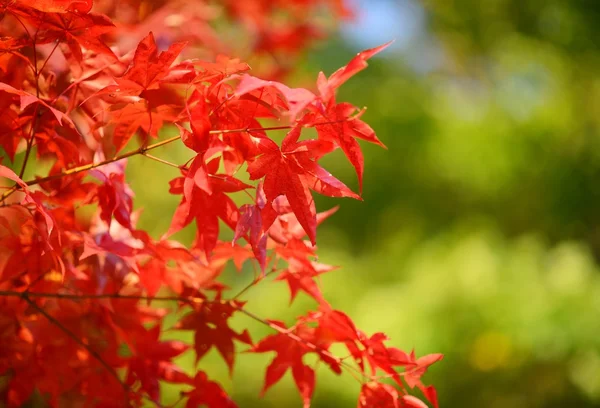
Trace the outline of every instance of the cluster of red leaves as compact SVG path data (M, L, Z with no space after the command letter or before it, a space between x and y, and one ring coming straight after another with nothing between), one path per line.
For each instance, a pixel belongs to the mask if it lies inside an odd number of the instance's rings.
M4 185L0 199L0 403L19 407L37 391L51 406L140 406L144 398L159 404L161 381L185 385L182 397L186 407L235 407L221 386L201 371L190 377L172 361L191 347L181 342L160 340L166 310L150 306L150 300L173 301L184 314L172 329L193 331L196 362L214 347L232 372L239 345L254 353L277 353L266 371L264 392L290 371L307 408L315 386L315 371L302 357L312 353L338 375L347 368L362 382L358 407L426 407L407 390L418 387L428 401L437 406L435 389L420 382L428 366L442 358L437 354L420 358L384 344L388 340L381 332L368 337L342 312L330 307L317 283L317 277L335 268L316 262L316 227L336 210L317 213L311 191L331 197L361 197L319 165L319 159L340 147L354 167L362 190L363 156L356 138L383 146L353 105L336 102L336 89L367 65L366 61L386 46L364 51L331 76L319 75L316 93L248 75L248 64L220 55L210 61L181 58L186 39L206 49L213 6L199 2L99 1L94 6L91 0L0 0L0 146L12 164L18 152L24 156L22 167L0 164L0 181ZM132 193L124 174L126 159L137 154L172 165L147 153L154 148L180 140L194 155L188 163L178 166L182 175L171 181L169 193L182 196L168 231L158 241L137 228ZM312 9L329 2L340 15L347 12L340 1L256 0L240 2L226 0L219 9L254 34L256 52L298 51L313 32L309 22ZM254 316L236 296L227 300L219 276L230 260L240 269L247 262L257 262L262 272L254 284L270 273L289 286L292 301L301 290L316 300L319 309L300 318L291 326ZM228 320L239 313L270 326L276 333L254 343L248 332L231 329ZM166 44L161 47L150 32L129 53L121 43L123 34L144 31L151 25ZM52 163L48 175L26 182L22 180L26 165L31 161ZM196 237L189 248L168 237L195 221ZM296 24L271 24L272 14L285 10ZM179 136L152 142L166 124L179 131ZM233 243L219 240L221 223L234 232ZM341 359L328 351L335 343L348 349L349 356ZM289 130L279 145L266 132L277 129ZM231 196L246 191L252 202L239 205ZM253 186L235 177L241 168L246 168ZM140 137L137 149L121 153L136 134ZM85 205L97 209L91 218L77 210ZM300 138L308 127L316 130L316 138ZM264 127L264 120L276 120L285 125ZM174 25L162 21L169 18L185 19ZM185 32L180 26L194 23L194 30ZM93 6L115 18L92 10Z

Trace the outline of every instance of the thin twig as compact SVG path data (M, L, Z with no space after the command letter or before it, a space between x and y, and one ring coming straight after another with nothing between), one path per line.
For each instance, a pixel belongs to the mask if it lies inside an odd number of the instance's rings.
M38 115L39 111L39 102L35 107L33 114L31 126L30 134L26 141L26 150L25 155L19 174L19 178L23 177L28 161L32 148L39 121ZM33 56L34 60L33 65L34 74L36 89L36 95L38 99L40 95L39 80L39 74L40 72L37 67L37 56L36 43L38 32L40 30L36 30L35 38L31 38L31 35L27 32L29 36L32 41L33 51Z
M232 301L237 299L243 294L255 285L266 278L268 276L276 272L279 272L280 270L273 269L263 275L259 275L258 277L254 279L247 285L242 289L235 295L232 297Z
M45 67L50 59L57 48L60 42L57 40L53 48L46 59L42 65L42 67L38 70L36 80L42 72Z
M33 145L35 136L39 122L38 120L39 104L36 104L34 109L32 122L29 136L26 141L26 150L24 158L19 174L19 178L22 178L24 174Z
M181 169L182 168L178 165L168 161L152 155L148 154L144 152L145 153L142 153L143 156L155 161L159 162L172 167L179 169Z

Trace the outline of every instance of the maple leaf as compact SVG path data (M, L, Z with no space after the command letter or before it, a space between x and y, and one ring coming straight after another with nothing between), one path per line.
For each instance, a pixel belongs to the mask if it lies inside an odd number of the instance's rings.
M334 101L337 88L362 69L385 45L361 53L328 78L319 74L316 93L274 81L294 64L288 58L321 32L308 18L323 4L337 15L347 14L341 0L305 1L294 0L237 2L226 0L222 8L196 2L131 0L119 5L115 0L100 1L95 7L118 19L90 12L93 0L0 0L0 145L12 162L21 147L27 147L21 172L44 169L37 164L48 159L53 167L38 179L25 182L14 171L0 165L0 178L11 181L0 198L0 345L1 405L22 406L34 392L43 397L47 406L59 406L66 401L75 406L142 406L144 397L158 403L161 380L194 387L182 393L186 407L236 407L219 384L200 371L192 379L172 361L191 346L172 340L160 341L167 310L149 306L164 289L181 309L192 307L173 329L192 330L197 361L215 347L232 373L237 343L250 345L251 351L276 353L266 370L263 394L289 370L307 408L315 386L315 370L302 360L312 352L339 375L344 361L328 352L333 344L345 345L365 376L382 369L401 389L370 382L361 391L362 406L425 407L418 398L400 394L415 386L437 407L436 389L421 382L422 375L441 355L416 357L384 344L387 339L381 332L368 338L343 312L331 309L316 283L319 275L334 268L316 261L316 226L336 210L316 214L312 191L332 197L360 197L318 164L322 157L341 147L356 170L362 192L363 159L357 138L383 146L352 105ZM133 211L133 193L128 186L120 158L143 154L148 143L167 123L178 126L183 144L197 153L189 165L180 166L182 176L170 181L170 192L182 196L166 236L196 221L196 237L190 248L167 238L156 241L145 231L136 229L137 211ZM275 271L288 264L277 279L288 283L292 301L302 290L319 301L319 310L299 318L289 330L280 322L262 321L278 332L253 346L247 330L231 328L231 319L245 304L221 299L226 287L217 280L230 259L239 270L248 259L257 259L263 272L268 262L267 249ZM187 39L210 55L217 55L222 43L211 27L214 19L234 17L252 50L270 54L261 72L270 74L267 80L244 74L250 65L219 54L214 61L188 60L176 63ZM253 187L234 177L247 163L251 180L259 180L255 202L239 207L229 194ZM293 125L280 146L269 138L262 120L282 120ZM142 148L115 157L136 133L140 136ZM221 220L234 231L234 243L218 240ZM300 141L302 128L315 128L318 138ZM91 215L79 207L98 205ZM112 51L132 50L118 58ZM90 174L101 182L85 182ZM28 188L35 183L42 191ZM235 244L241 238L249 244Z
M228 396L218 383L209 380L205 372L199 371L193 380L192 384L195 388L190 391L186 391L181 394L188 396L185 408L197 408L205 406L209 408L237 408L237 406Z
M414 351L410 355L411 362L414 362L414 366L407 369L404 374L404 378L408 385L412 388L416 386L420 389L428 400L432 403L435 408L438 408L437 391L433 386L426 386L421 382L421 378L432 364L443 359L443 354L436 353L427 355L416 359Z
M189 377L178 368L171 360L184 352L188 349L187 345L179 341L174 340L162 342L158 341L161 330L160 324L149 330L144 330L136 334L133 355L128 362L128 369L125 384L132 386L137 379L141 384L141 390L145 391L153 401L158 402L160 398L159 389L159 380L180 383L188 383L193 380Z
M237 333L229 327L227 321L238 309L243 307L244 303L237 301L223 302L218 299L212 302L208 301L204 302L197 309L183 317L176 325L178 329L194 331L194 346L196 353L196 363L214 346L225 360L231 375L235 359L235 348L233 339L250 345L253 343L247 330Z
M246 246L242 246L237 244L231 244L227 242L221 242L215 247L214 254L214 259L223 259L232 260L237 270L240 272L245 261L253 258L253 251Z
M218 54L215 59L215 62L211 62L199 60L191 61L192 64L201 68L202 72L195 78L195 82L207 82L216 83L230 76L248 71L250 67L247 63L243 62L238 58L231 58L222 54Z
M186 45L186 42L178 42L170 45L168 49L158 54L158 48L153 34L151 31L138 45L131 63L123 75L115 78L117 85L110 86L101 91L102 93L118 91L127 95L140 95L143 91L155 89L159 88L162 80L169 75L171 66Z
M371 127L358 118L361 113L355 116L356 108L348 103L342 103L338 104L332 103L327 106L327 111L314 114L310 114L302 118L308 123L312 123L317 130L319 139L341 147L347 157L355 169L358 178L360 190L362 194L364 167L364 157L361 148L355 138L361 139L377 145L381 147L386 148L384 144L379 140Z
M20 110L23 111L27 107L34 103L38 103L48 109L53 114L60 125L63 125L63 121L64 121L74 126L74 125L70 118L65 114L47 103L39 98L25 91L17 89L13 87L6 83L0 82L0 91L19 96L20 104Z
M267 199L271 204L279 195L285 195L294 213L313 244L316 240L316 211L314 201L309 189L331 197L343 197L360 198L341 182L320 166L313 159L316 153L314 149L315 144L313 140L298 142L301 130L301 126L297 126L289 132L284 139L280 148L270 139L260 139L260 147L263 154L249 164L248 171L251 180L256 180L264 178L263 187ZM265 223L264 228L268 228L269 224Z
M281 281L285 281L289 286L291 298L289 303L292 303L299 291L303 291L320 303L326 303L321 291L315 280L320 275L337 269L337 267L323 264L309 260L302 256L293 256L295 257L285 259L288 261L288 268L282 272L277 276L276 280Z
M210 136L211 123L209 119L209 114L206 101L204 95L197 91L195 91L186 103L186 107L192 132L190 132L183 128L179 127L183 143L188 147L198 153L205 153L210 146L211 139Z
M165 122L169 123L177 119L181 109L177 105L165 104L157 105L148 100L140 100L133 103L116 104L110 107L111 119L111 123L115 123L115 127L113 132L112 145L114 148L115 154L121 151L127 144L138 130L142 129L142 137L143 143L147 143L149 136L156 138L160 129L161 129Z
M251 93L254 91L261 90L258 96L259 100L265 101L268 105L288 111L292 122L300 112L316 99L316 96L311 92L303 88L290 88L285 85L275 81L267 81L248 75L240 75L241 79L235 91L234 95L238 98ZM273 96L269 91L270 90L283 97L286 103L282 105L277 95Z
M191 163L189 170L184 171L185 176L174 179L170 182L171 186L170 192L174 194L183 194L183 198L176 210L169 228L165 236L169 236L180 230L190 223L195 219L197 226L197 240L196 245L204 250L208 257L216 244L219 230L218 219L222 220L232 229L236 228L238 213L238 208L230 197L225 194L243 190L250 186L230 176L215 174L218 168L219 158L212 160L208 165L204 163L202 155L197 155Z
M389 46L394 41L391 41L377 47L359 52L347 65L337 70L327 79L322 71L319 74L317 83L321 98L327 103L333 99L335 90L357 73L365 69L368 65L366 61Z
M113 217L123 226L130 229L132 228L131 219L131 215L133 208L133 201L132 203L133 192L125 181L125 169L126 161L121 161L102 168L93 170L89 173L98 179L103 183L97 189L99 204L101 211L100 218L110 226Z
M398 392L392 385L375 382L370 382L363 385L360 393L357 408L371 408L375 407L382 408L402 408Z
M263 213L263 218L275 218L268 230L270 238L281 244L285 244L292 240L301 240L307 235L295 216L287 199L283 196L279 196ZM335 207L331 209L316 214L317 227L319 225L329 217L335 213L339 207Z
M257 205L252 205L246 204L240 207L240 216L235 231L233 242L234 243L240 238L249 232L248 239L255 257L258 261L262 271L264 271L266 264L266 258L267 236L264 232L262 225L262 221L261 208Z
M107 16L101 14L73 12L51 13L35 12L25 14L25 17L38 27L37 42L42 43L47 43L55 41L65 42L71 54L79 64L83 61L83 53L82 49L90 50L110 57L115 62L117 58L111 49L101 40L101 36L113 30L115 26Z
M255 353L275 352L277 354L267 368L265 376L265 382L262 392L263 394L273 385L281 379L288 369L291 370L294 381L300 393L303 400L303 407L309 408L315 385L315 373L313 369L303 363L303 356L312 351L308 346L284 333L277 333L266 337L254 346L251 351ZM283 327L283 323L274 321L270 323Z

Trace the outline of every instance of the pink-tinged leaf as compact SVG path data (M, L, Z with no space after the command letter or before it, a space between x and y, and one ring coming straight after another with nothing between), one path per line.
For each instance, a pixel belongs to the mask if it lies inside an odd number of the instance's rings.
M28 188L28 187L26 183L18 177L18 176L14 171L7 167L2 165L0 165L0 177L8 178L24 189L26 192Z
M70 124L74 126L72 120L64 113L54 108L47 103L35 96L29 93L15 88L5 83L0 82L0 90L20 97L20 107L22 110L33 103L38 103L49 109L58 121L60 125L63 125L63 120Z
M241 80L236 89L235 96L240 97L262 88L271 88L275 89L283 95L288 105L289 114L292 118L292 120L311 103L315 100L316 96L311 92L302 88L290 88L283 84L273 81L267 81L248 75L241 75Z
M133 227L131 222L133 207L133 192L125 180L125 171L126 161L113 163L108 166L104 166L90 171L90 174L102 182L97 191L100 209L101 211L100 218L110 226L113 217L121 225L131 230Z
M424 402L417 398L413 396L409 395L403 395L402 398L403 406L407 408L429 408Z
M307 159L298 157L299 163L304 171L303 177L304 179L304 184L308 186L311 190L315 191L323 195L331 197L347 197L362 200L361 197L352 191L344 184L315 162Z
M260 215L260 210L257 206L246 204L240 207L240 218L236 227L235 233L233 241L234 242L244 236L250 231L250 241L257 241L260 235L262 228L262 221Z
M20 179L16 173L6 166L0 165L0 177L8 178L13 181L22 188L25 194L25 197L22 202L25 203L30 203L34 205L39 212L43 217L46 224L47 231L49 237L52 232L54 228L55 224L54 218L52 216L46 209L37 195L42 193L30 193L29 189L26 183L21 179ZM60 236L59 238L59 244L60 242Z

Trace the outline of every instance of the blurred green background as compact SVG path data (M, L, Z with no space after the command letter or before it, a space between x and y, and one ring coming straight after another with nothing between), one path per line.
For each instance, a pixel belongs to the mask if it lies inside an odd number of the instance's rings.
M443 352L446 359L432 367L424 380L437 386L441 407L535 408L540 407L600 407L600 126L600 2L596 0L404 0L388 1L366 0L356 2L360 18L341 27L337 36L310 52L296 79L300 83L324 70L328 74L346 63L356 51L397 38L392 48L371 61L370 67L343 86L338 99L369 107L364 117L390 150L364 145L366 164L364 202L318 199L320 211L341 203L341 209L319 229L320 261L343 267L323 277L322 288L332 305L347 312L365 332L384 331L393 339L392 344L419 354ZM225 365L213 351L199 366L224 383L241 407L293 407L301 404L289 374L261 400L258 395L270 356L239 354L234 377L229 379ZM166 195L167 181L177 175L176 170L139 158L130 160L128 172L139 206L145 208L139 223L159 237L167 228L178 198ZM316 305L302 294L290 309L287 288L281 282L264 282L247 293L248 309L264 317L289 321ZM355 407L359 386L349 374L338 378L323 369L318 373L314 407ZM324 160L322 165L356 190L357 184L353 170L341 153ZM239 274L229 269L224 277L235 293L253 277L251 267ZM156 155L184 163L190 155L183 148L168 146ZM251 325L255 341L270 331L240 317L239 326ZM166 387L166 401L177 399L177 390ZM185 356L182 363L191 370L192 356Z

